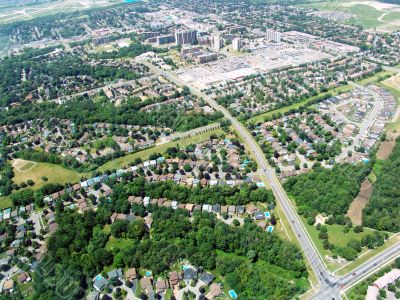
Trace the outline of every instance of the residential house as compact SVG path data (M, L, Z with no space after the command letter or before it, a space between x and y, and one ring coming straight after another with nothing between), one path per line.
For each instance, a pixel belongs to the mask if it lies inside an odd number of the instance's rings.
M200 276L199 280L205 284L208 285L210 285L215 278L215 276L209 273L204 273Z

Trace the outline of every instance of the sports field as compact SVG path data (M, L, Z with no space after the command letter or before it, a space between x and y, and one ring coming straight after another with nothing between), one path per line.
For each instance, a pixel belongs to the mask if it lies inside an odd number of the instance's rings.
M74 171L70 170L58 165L47 163L39 163L17 159L12 161L14 172L14 177L13 181L18 184L25 182L30 179L34 181L35 185L31 188L37 189L41 187L47 183L57 183L62 184L70 182L74 182L79 181L80 178L86 174L80 174ZM41 178L45 176L49 180L45 181Z

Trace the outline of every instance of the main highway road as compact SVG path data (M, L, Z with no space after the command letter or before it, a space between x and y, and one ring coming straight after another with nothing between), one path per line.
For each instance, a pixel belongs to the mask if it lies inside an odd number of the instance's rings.
M397 244L390 248L386 254L380 255L369 261L361 266L351 274L343 277L336 277L331 274L327 268L304 226L277 177L274 170L270 167L261 149L248 130L237 119L232 116L228 110L220 105L210 96L201 91L195 87L188 85L178 78L171 72L166 72L155 66L144 58L137 59L147 66L150 70L156 74L160 74L172 82L179 86L188 86L194 95L205 100L207 104L217 111L222 112L225 118L230 121L238 134L244 142L245 146L251 151L257 161L258 165L262 170L266 176L274 194L291 226L296 237L310 266L315 274L318 281L319 288L316 292L313 298L320 300L334 300L341 299L340 290L348 286L357 281L361 275L376 266L381 265L383 261L390 259L389 253L396 252L399 256L400 244Z

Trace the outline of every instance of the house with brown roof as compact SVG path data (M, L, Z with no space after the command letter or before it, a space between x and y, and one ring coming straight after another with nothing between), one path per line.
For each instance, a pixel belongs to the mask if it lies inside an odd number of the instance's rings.
M259 221L261 222L257 223L257 226L263 229L264 231L266 229L267 225L264 221Z
M210 287L210 291L207 293L206 298L209 299L213 299L217 297L222 293L220 285L216 283L212 283Z
M144 277L140 279L140 283L142 290L146 290L144 291L148 292L152 290L152 279L149 277Z
M190 212L192 212L194 208L195 205L193 204L189 204L189 203L185 205L185 209L189 211Z
M149 216L148 215L145 219L145 223L148 228L150 229L153 222L153 219Z
M131 281L132 281L136 279L137 279L137 273L135 268L131 268L129 269L125 272L125 276L126 280Z
M168 282L166 280L158 279L156 283L156 292L159 294L164 293L168 287Z
M169 283L171 287L175 287L173 286L178 285L181 279L181 277L179 273L175 271L169 273Z
M23 283L31 280L31 279L29 275L27 272L24 272L20 274L17 279L19 283Z
M252 203L251 203L247 205L246 208L246 212L251 215L252 215L258 210L256 206Z
M14 282L11 278L10 280L6 280L3 285L3 291L6 292L12 292L14 288Z
M231 215L235 214L236 210L236 207L233 205L229 205L228 208L228 213Z

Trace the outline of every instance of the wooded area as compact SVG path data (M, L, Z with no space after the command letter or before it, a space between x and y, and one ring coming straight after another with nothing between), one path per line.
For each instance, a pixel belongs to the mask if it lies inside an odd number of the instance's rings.
M329 215L339 215L343 216L347 211L355 196L358 194L360 186L365 177L368 173L370 168L369 164L350 165L352 164L345 164L341 165L336 165L331 169L327 169L319 167L309 173L290 178L285 182L284 186L287 191L293 195L298 206L305 206L307 209L316 210L321 213L323 212Z
M389 158L383 162L382 170L377 177L377 179L373 186L373 190L372 195L367 205L363 211L363 225L380 230L383 230L393 232L400 232L400 226L399 220L400 210L400 148L400 139L397 139L395 148Z

